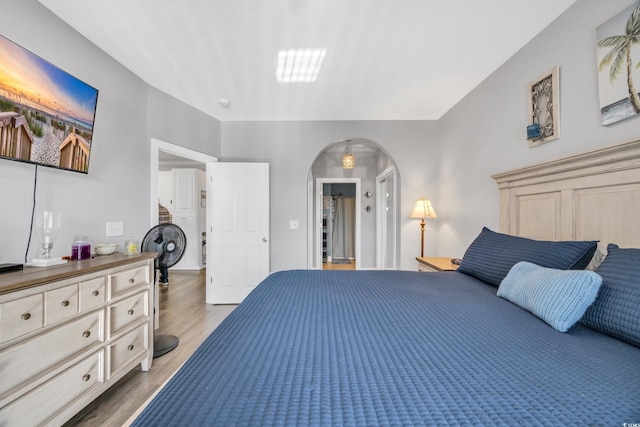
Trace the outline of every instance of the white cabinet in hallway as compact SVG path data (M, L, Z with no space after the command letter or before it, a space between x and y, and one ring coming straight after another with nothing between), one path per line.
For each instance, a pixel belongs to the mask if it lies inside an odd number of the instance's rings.
M160 203L168 209L172 216L172 222L180 227L185 233L187 240L187 247L182 259L171 269L180 270L199 270L204 268L203 245L203 235L206 229L206 175L204 171L194 168L174 168L170 171L160 172L159 189Z
M191 169L172 169L174 194L173 205L174 212L192 212L196 211L200 204L200 189L204 190L205 177L205 173L198 169L189 168ZM202 185L199 185L200 177L202 177Z
M173 223L179 226L184 232L187 237L187 247L181 261L172 268L182 270L198 270L204 267L202 264L202 258L201 254L202 250L202 240L201 233L198 232L198 217L196 214L186 213L177 213L173 215Z

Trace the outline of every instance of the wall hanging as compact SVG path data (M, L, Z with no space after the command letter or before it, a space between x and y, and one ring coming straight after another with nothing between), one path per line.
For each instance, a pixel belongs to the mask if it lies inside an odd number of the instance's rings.
M529 84L528 97L528 114L527 138L530 148L559 138L559 67L555 66L550 70L540 76Z
M608 125L640 114L640 95L635 85L640 84L640 67L638 66L640 57L640 1L633 6L629 7L600 26L596 29L599 91L601 119L603 125Z

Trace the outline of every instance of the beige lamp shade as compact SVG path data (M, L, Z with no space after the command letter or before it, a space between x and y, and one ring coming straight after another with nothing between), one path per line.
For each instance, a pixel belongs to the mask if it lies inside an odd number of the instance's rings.
M422 197L416 201L410 214L410 218L418 219L433 218L438 218L433 208L430 200Z

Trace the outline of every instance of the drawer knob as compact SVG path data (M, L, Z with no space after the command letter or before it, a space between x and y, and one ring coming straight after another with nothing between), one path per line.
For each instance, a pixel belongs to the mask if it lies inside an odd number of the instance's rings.
M84 338L88 338L91 334L91 333L88 329L86 332L85 330L82 334L82 335Z
M129 315L133 315L134 314L134 310L133 309L129 309L131 310L128 310L127 314Z
M83 374L82 380L86 382L89 381L91 376L89 375L91 374L85 374L84 376Z
M93 296L97 296L101 293L97 290L94 290L92 293Z
M130 345L127 347L128 351L132 351L134 348L134 346L132 345Z
M62 301L61 305L64 307L70 306L69 305L69 301L67 300L63 300L65 301Z
M136 279L132 278L130 280L129 278L129 283L132 284L136 281L134 280Z
M25 320L29 320L31 318L31 314L29 313L25 313L21 315L21 319Z

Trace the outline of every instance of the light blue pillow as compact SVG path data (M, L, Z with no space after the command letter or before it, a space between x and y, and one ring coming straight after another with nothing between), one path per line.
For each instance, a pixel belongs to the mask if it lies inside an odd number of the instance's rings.
M587 309L595 300L602 282L601 276L594 272L583 270L559 270L542 267L525 261L517 263L513 266L498 288L497 295L512 302L534 314L560 332L566 332L582 317Z

